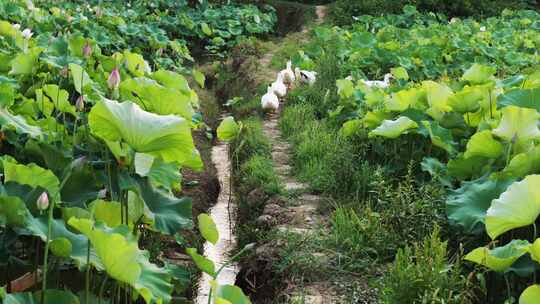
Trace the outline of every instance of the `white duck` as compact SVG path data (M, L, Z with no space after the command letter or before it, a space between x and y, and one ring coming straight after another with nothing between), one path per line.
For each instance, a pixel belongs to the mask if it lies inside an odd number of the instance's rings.
M283 81L287 86L290 90L291 85L295 82L296 79L294 71L292 69L292 62L289 60L287 63L287 68L279 72L282 76Z
M312 71L302 70L297 67L296 69L295 67L295 76L300 82L305 84L309 84L310 86L314 84L316 80L317 72Z
M361 80L366 86L371 87L369 88L375 87L379 88L384 89L388 88L390 85L390 79L394 78L394 76L392 74L388 73L384 75L384 80L382 81L377 80L373 81L367 80Z
M284 83L283 79L283 75L280 73L278 73L276 81L273 83L271 85L273 91L276 96L281 99L285 97L287 93L287 87Z
M279 101L278 97L274 92L271 86L269 86L266 94L262 96L261 101L261 105L263 110L266 111L274 112L278 110L279 106Z

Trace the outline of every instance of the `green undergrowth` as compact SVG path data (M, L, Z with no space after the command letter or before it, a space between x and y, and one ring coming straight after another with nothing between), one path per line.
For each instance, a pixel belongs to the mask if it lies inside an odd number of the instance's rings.
M459 255L449 260L449 254L446 242L441 241L438 228L436 227L430 235L425 237L423 241L399 250L393 263L388 270L382 280L382 303L412 303L463 304L474 303L475 294L471 292L472 288L469 286L468 279L461 274L461 267Z
M263 133L261 119L254 117L242 121L243 130L239 137L231 143L231 147L233 163L234 184L237 185L235 189L239 202L239 220L240 225L238 234L240 239L239 248L257 239L254 235L255 231L255 221L262 211L264 204L263 200L271 196L282 192L282 186L278 177L274 169L271 157L271 146L268 140ZM259 200L255 201L248 199L249 194L254 191L260 191Z
M296 89L289 96L279 124L283 134L292 144L294 171L298 178L310 184L312 189L335 201L330 219L330 232L322 240L323 247L340 257L333 265L335 272L360 273L367 277L373 276L382 291L378 294L388 303L466 303L464 294L468 292L464 285L459 262L454 263L448 258L454 254L441 239L446 240L449 234L444 208L445 188L432 180L421 169L421 157L430 146L421 138L412 144L399 141L387 142L369 138L363 133L345 134L340 130L342 118L329 115L329 110L336 107L335 80L343 76L333 54L327 54L320 63L319 77L315 86ZM410 276L405 276L409 270L403 268L403 259L411 262ZM415 280L430 283L429 287L420 293L425 286ZM376 279L381 268L385 270L382 279ZM435 254L433 261L428 258L431 253ZM409 290L400 290L410 283ZM403 297L403 301L395 301L398 297ZM434 280L430 279L436 275L441 276ZM441 274L443 268L449 271Z

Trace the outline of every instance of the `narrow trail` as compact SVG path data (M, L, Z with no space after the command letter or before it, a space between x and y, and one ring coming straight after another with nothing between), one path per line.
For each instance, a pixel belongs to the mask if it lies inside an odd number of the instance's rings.
M295 198L284 200L277 200L266 205L262 214L257 220L258 223L269 225L284 233L297 233L308 239L325 220L318 211L324 199L317 195L311 193L307 184L299 182L292 172L290 144L283 138L278 125L283 103L278 111L267 116L263 123L263 132L271 144L271 153L275 171L283 184L286 192ZM294 303L315 304L324 304L339 303L339 298L327 282L313 282L302 286L292 286L284 291ZM317 18L314 24L319 24L323 22L328 9L324 6L316 6L316 12ZM269 53L261 58L260 64L267 67L273 54ZM268 81L272 80L279 71L273 71ZM301 32L305 34L309 33L309 28L305 27ZM266 250L265 246L261 246L260 251ZM325 255L322 253L313 253L314 255Z
M236 206L231 199L231 178L230 174L231 170L231 165L228 151L229 147L228 143L220 142L212 148L212 162L216 168L220 186L220 192L216 204L209 210L209 214L216 224L219 234L219 241L214 245L208 242L204 243L204 256L214 262L216 270L229 261L229 253L236 248L236 238L234 232ZM212 277L203 272L200 280L195 304L207 304ZM237 263L232 263L221 271L217 278L219 284L227 284L234 285L239 269Z
M280 204L270 203L265 206L263 213L256 221L274 224L274 228L287 233L298 233L308 237L323 221L318 211L322 198L309 192L308 185L300 182L292 175L290 162L290 145L282 137L278 126L279 116L283 104L278 112L267 117L263 124L263 132L272 145L272 158L275 169L287 192L295 194L295 199L284 201ZM231 165L228 152L229 144L221 142L212 148L212 161L216 168L219 181L221 188L217 203L208 211L218 229L220 238L216 246L206 242L204 246L204 256L214 261L217 270L229 260L229 253L236 248L236 239L234 232L236 205L232 203L230 190L231 180L230 172ZM312 283L307 286L301 286L285 291L292 298L301 299L303 304L325 304L338 303L337 298L325 282ZM259 58L259 64L265 71L259 74L261 79L256 79L260 83L273 81L277 72L269 68L275 51L271 51ZM199 282L196 304L207 304L212 279L208 274L203 274ZM223 269L217 279L220 284L234 284L240 268L235 262ZM316 6L316 24L322 23L326 15L327 10L325 6ZM309 28L305 27L300 32L305 34L309 33Z

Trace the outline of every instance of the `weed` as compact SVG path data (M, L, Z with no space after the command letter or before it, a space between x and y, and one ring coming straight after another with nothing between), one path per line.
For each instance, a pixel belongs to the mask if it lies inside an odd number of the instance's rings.
M431 235L425 237L423 241L411 247L407 246L399 250L393 263L385 274L382 280L382 295L383 303L388 304L441 303L455 304L472 303L473 298L467 284L467 279L461 275L460 257L456 257L453 263L448 261L447 243L440 240L438 227L436 226Z

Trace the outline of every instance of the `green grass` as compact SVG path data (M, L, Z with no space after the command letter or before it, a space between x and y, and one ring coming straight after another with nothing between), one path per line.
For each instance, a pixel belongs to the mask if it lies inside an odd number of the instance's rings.
M241 166L242 186L252 189L261 188L268 194L277 194L281 192L282 186L279 179L274 170L272 160L262 155L253 156Z

